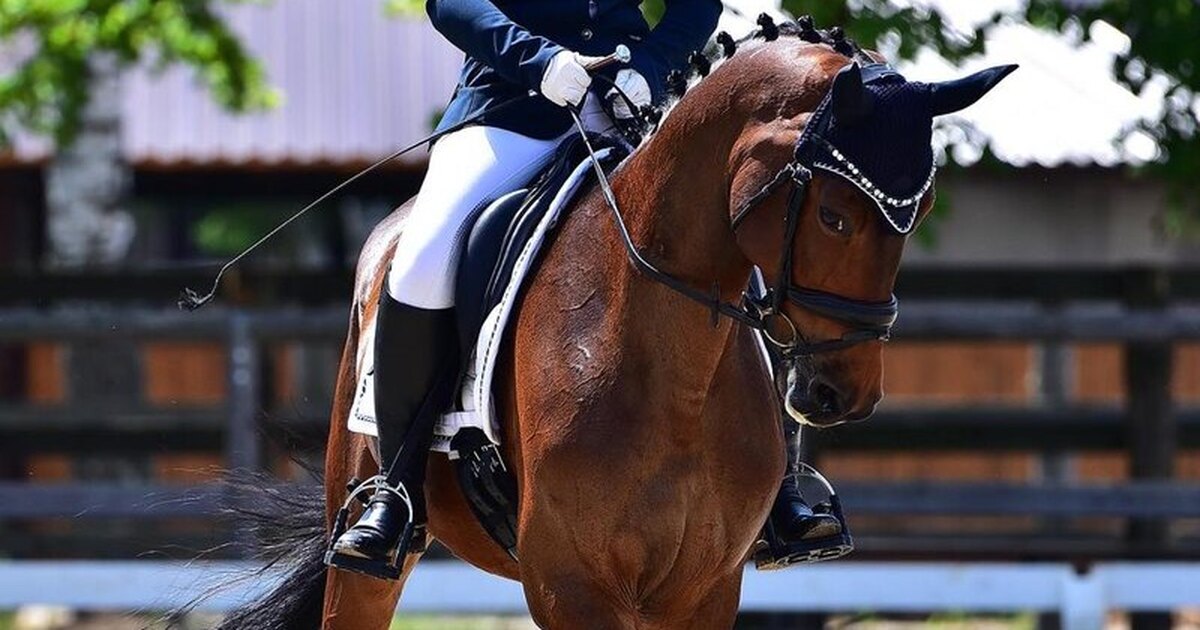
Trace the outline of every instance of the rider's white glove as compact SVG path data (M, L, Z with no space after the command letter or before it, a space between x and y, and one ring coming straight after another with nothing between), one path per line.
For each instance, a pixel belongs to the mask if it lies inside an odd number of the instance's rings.
M635 70L627 68L619 71L616 76L614 84L639 108L650 105L652 100L652 93L647 81L642 75ZM620 119L628 119L633 118L635 114L631 112L628 102L618 94L616 89L611 89L606 97L612 102L613 114Z
M579 105L583 100L592 81L591 77L583 64L586 58L570 51L564 50L554 55L548 63L541 82L540 93L552 102L560 106L573 105Z

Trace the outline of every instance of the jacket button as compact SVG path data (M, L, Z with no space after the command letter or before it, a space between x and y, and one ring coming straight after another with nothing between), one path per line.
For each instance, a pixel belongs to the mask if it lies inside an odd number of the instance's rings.
M583 40L587 41L591 40L594 34L590 28L584 28L580 34Z

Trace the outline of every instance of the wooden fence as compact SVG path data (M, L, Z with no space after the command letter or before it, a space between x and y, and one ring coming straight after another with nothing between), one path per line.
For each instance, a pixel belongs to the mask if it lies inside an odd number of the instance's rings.
M1169 389L1172 347L1179 343L1200 340L1200 303L1169 303L1156 288L1162 278L1151 272L1125 276L1123 300L1076 299L977 299L970 301L905 300L895 337L908 342L1026 340L1038 344L1042 376L1037 404L1026 406L964 406L934 409L889 408L865 424L845 427L811 440L816 452L923 449L1014 450L1054 453L1094 450L1125 450L1130 457L1130 480L1091 486L1051 475L1036 483L863 481L839 484L847 509L857 517L989 516L1043 519L1115 518L1127 521L1127 535L1065 536L1053 529L1028 535L984 536L940 534L863 537L861 547L868 557L911 557L1064 558L1079 561L1107 558L1150 557L1168 559L1200 557L1200 541L1170 535L1170 522L1200 518L1200 486L1174 478L1171 462L1181 449L1200 447L1200 409L1175 409ZM221 450L229 467L258 471L265 466L261 419L270 406L263 396L264 345L299 340L335 345L343 338L348 314L344 307L214 308L191 314L132 305L35 307L18 305L0 309L0 344L44 340L71 345L172 340L217 342L227 348L226 404L219 408L175 410L136 404L115 408L0 406L0 452L21 453L42 450L76 454ZM209 517L230 496L219 485L180 486L145 483L98 483L78 479L64 484L0 483L0 524L47 519L122 519L148 522ZM1068 400L1063 374L1065 346L1080 342L1110 342L1124 345L1127 400L1124 408L1077 405ZM296 427L318 435L327 419L328 400L317 400L287 412Z
M1122 611L1151 614L1200 605L1200 593L1192 586L1200 580L1200 563L1100 563L1081 573L1066 563L976 563L841 562L802 566L781 572L745 571L739 610L744 616L807 613L860 614L864 611L905 614L962 613L1004 614L1024 611L1056 616L1061 630L1093 630L1104 627L1109 612ZM139 562L0 562L0 609L34 603L88 610L169 610L194 604L197 596L210 596L199 604L202 611L226 611L259 599L284 577L277 571L229 586L229 582L258 568L247 562ZM401 609L405 614L528 615L522 586L456 562L422 562L406 583ZM807 627L802 616L778 627L792 630Z

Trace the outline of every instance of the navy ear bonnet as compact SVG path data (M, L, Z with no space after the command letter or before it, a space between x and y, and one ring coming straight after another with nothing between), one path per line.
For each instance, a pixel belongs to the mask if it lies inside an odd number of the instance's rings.
M858 187L875 203L891 229L900 234L908 234L914 227L921 199L932 186L936 169L931 145L933 117L966 108L1017 67L1005 66L990 69L956 81L935 84L910 82L888 65L875 62L860 68L856 62L840 71L828 93L813 114L796 148L796 157L803 163L843 178Z

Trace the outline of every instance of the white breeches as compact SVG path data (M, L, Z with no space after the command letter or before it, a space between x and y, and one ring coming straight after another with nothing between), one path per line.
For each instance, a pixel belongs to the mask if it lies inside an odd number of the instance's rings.
M403 303L425 309L444 309L454 306L455 275L468 230L475 216L493 200L525 185L547 165L562 138L577 131L573 127L561 138L546 140L535 139L495 127L471 126L440 138L431 150L428 170L399 240L388 277L387 289L390 296ZM582 118L589 131L603 132L611 129L612 124L592 96L585 105Z

